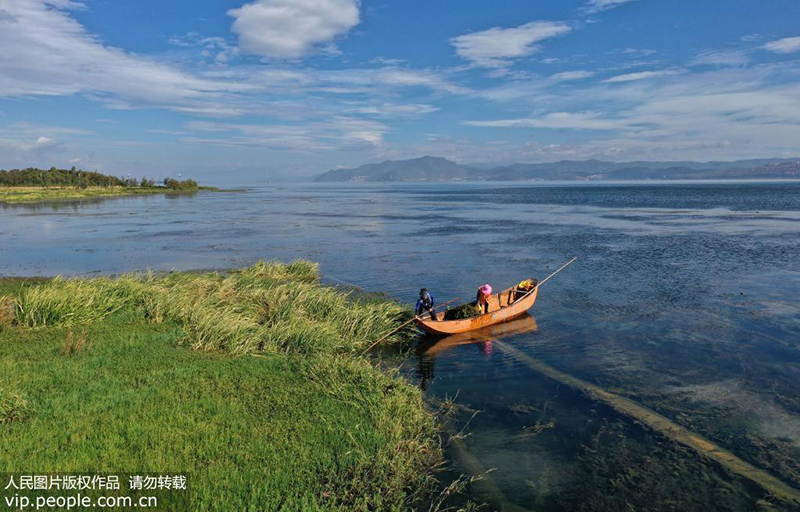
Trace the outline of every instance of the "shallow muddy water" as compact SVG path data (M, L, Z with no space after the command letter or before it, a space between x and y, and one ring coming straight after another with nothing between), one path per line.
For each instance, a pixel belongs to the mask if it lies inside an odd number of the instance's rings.
M727 465L706 456L607 403L542 371L544 367L636 403L792 488L800 490L800 183L656 183L648 184L531 184L297 185L255 189L242 193L200 193L192 197L133 197L77 203L0 206L0 275L36 275L112 273L149 268L178 270L240 266L261 259L308 258L320 262L327 279L386 293L400 301L413 302L420 287L428 287L440 303L456 297L471 300L477 286L487 281L500 290L528 277L541 278L576 254L579 260L543 287L530 317L473 339L423 340L402 359L405 373L421 385L432 400L454 397L460 406L449 427L471 434L448 448L455 474L493 470L462 498L489 502L491 509L555 511L580 510L781 510L793 508Z

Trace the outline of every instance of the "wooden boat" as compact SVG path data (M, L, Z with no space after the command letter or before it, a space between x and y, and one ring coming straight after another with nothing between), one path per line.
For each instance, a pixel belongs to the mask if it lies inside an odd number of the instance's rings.
M428 356L435 355L458 346L470 344L491 342L501 338L505 338L531 332L535 332L538 328L534 317L526 313L524 313L515 319L502 323L468 332L450 335L444 338L440 337L433 339L418 348L421 354Z
M513 287L492 295L488 298L489 308L487 313L475 317L455 320L444 320L444 312L437 312L438 320L433 320L427 315L415 318L416 325L430 334L439 335L449 335L467 332L512 320L525 314L533 305L538 295L538 285L529 292Z

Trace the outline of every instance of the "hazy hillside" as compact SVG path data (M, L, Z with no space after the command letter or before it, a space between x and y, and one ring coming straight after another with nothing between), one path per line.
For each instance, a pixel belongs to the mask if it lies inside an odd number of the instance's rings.
M339 169L330 171L316 177L315 182L381 182L404 181L449 181L464 180L469 178L469 169L444 158L426 156L410 160L386 161L376 164L366 164L354 169Z

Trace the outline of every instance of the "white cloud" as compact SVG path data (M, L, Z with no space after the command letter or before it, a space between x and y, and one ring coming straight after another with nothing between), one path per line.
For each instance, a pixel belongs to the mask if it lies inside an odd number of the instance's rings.
M335 38L347 32L360 22L359 0L258 0L227 12L235 19L231 30L238 35L240 49L246 52L269 58L284 59L299 58L320 49L320 45L331 44Z
M3 165L9 167L17 167L40 166L46 168L63 161L63 155L66 150L63 143L46 136L40 136L34 139L22 138L17 137L8 139L0 136L0 150L3 154Z
M103 103L108 109L161 108L198 116L227 117L246 114L270 116L298 122L317 121L327 116L359 115L347 102L332 97L358 95L362 105L397 104L395 96L404 88L417 88L438 93L467 94L470 90L455 84L441 71L392 66L375 68L318 70L288 65L284 68L260 65L245 65L204 67L202 71L182 69L175 64L144 57L103 44L99 37L90 33L70 15L77 4L61 0L0 0L4 14L0 18L0 97L69 96L77 94ZM173 45L210 50L209 58L221 64L236 55L236 48L221 38L190 33L185 36L171 39ZM399 116L405 117L431 109L418 100L415 107L380 107L380 113L364 111L363 115Z
M752 33L754 34L750 34L742 36L739 39L744 42L751 42L758 41L764 39L765 35L757 33Z
M443 135L431 135L424 142L411 146L391 146L384 148L376 154L376 159L400 159L428 155L438 155L460 163L468 164L485 163L492 167L501 164L508 164L516 162L537 162L570 159L583 159L601 156L601 150L585 145L546 143L532 139L521 142L512 142L505 138L497 140L484 140L468 137L453 138Z
M64 136L88 136L95 135L96 132L79 128L45 125L26 122L17 122L0 128L0 136L21 136L27 138L36 137L57 138Z
M628 55L637 55L645 57L652 55L656 53L656 51L652 49L643 48L627 48L623 50L622 49L622 53ZM615 52L610 52L613 53Z
M583 14L593 14L607 10L612 9L635 0L590 0L582 9Z
M580 70L575 70L577 71L572 71L557 73L550 77L552 80L557 82L579 80L591 77L595 75L595 72Z
M165 135L188 135L189 132L182 130L161 129L155 128L157 129L148 129L147 132L156 134Z
M3 0L3 9L9 14L0 21L0 96L63 95L83 93L105 102L113 108L129 108L134 105L180 109L191 111L215 110L221 113L229 109L216 102L223 92L241 92L248 89L244 85L201 78L169 65L134 55L113 47L103 45L96 36L88 33L65 9L74 9L78 4L62 0Z
M40 136L35 142L28 147L30 149L36 148L51 147L56 144L54 140L48 137Z
M437 111L440 108L425 104L401 104L383 103L381 104L370 104L354 108L353 112L360 114L374 115L381 117L406 117L419 116Z
M194 121L184 124L187 131L204 132L217 135L211 138L187 137L181 140L186 142L236 147L247 147L298 152L327 151L347 149L368 149L382 146L384 134L390 129L384 124L379 122L343 116L338 116L324 120L312 122L301 125L279 124L235 124L200 121Z
M517 27L509 28L495 27L487 30L461 35L450 40L458 55L478 66L495 68L508 66L515 59L527 56L539 50L535 43L569 33L573 28L565 22L539 21L533 21Z
M461 95L469 93L470 89L454 84L443 74L433 70L392 67L384 67L372 69L346 69L326 71L321 71L314 74L315 79L322 84L332 84L342 87L330 92L355 93L374 92L377 85L382 89L395 89L415 87L423 87L435 91Z
M659 71L647 71L631 73L615 76L602 81L605 83L618 83L636 81L668 76L683 74L684 70L661 70Z
M693 66L709 65L710 66L743 66L751 62L746 53L747 52L735 50L706 50L698 53L695 57L688 65Z
M636 118L643 122L658 124L664 126L673 122L668 119L682 121L692 118L698 123L707 118L718 118L722 126L722 119L745 125L794 124L800 127L800 105L792 96L800 92L797 87L775 89L704 94L700 92L672 97L656 98L636 108Z
M572 152L575 158L610 158L616 160L655 159L692 159L697 160L800 156L796 142L800 137L800 86L795 81L787 83L786 78L796 78L793 68L787 65L776 64L744 67L727 67L686 74L669 80L631 81L610 88L605 85L574 88L529 89L526 96L521 88L512 96L495 93L492 99L543 113L525 118L472 121L468 125L491 128L528 129L531 136L539 136L537 129L569 129L577 131L569 145L558 150ZM547 160L547 155L540 154L535 158Z
M168 41L170 44L183 47L196 47L203 48L200 55L206 58L213 58L213 62L220 65L225 65L239 54L239 48L230 44L228 41L221 37L204 37L200 34L196 32L190 32L182 37L171 37Z
M93 131L72 127L54 126L24 122L16 122L0 127L0 154L2 158L0 168L15 168L34 166L42 168L48 168L52 166L65 166L70 160L75 158L74 144L88 137L98 135Z
M575 113L563 112L554 112L537 118L527 118L487 121L465 121L463 124L471 126L482 127L518 127L560 129L595 130L608 130L620 127L620 123L613 120L605 119L601 119L598 113L594 112L579 112Z
M116 109L157 108L204 116L248 115L248 122L192 122L167 131L154 124L152 132L171 135L191 145L189 160L247 161L307 164L314 159L328 167L332 156L359 160L394 152L397 158L430 153L465 161L549 160L555 158L648 158L725 159L798 154L796 141L800 139L800 92L795 61L758 65L748 60L770 56L752 50L707 50L699 53L682 69L671 63L636 60L654 51L621 47L610 64L582 55L540 61L560 64L546 75L511 68L512 63L537 51L541 42L573 31L568 23L538 21L511 28L495 28L451 39L457 53L471 63L457 68L415 68L398 60L377 59L357 69L332 59L317 69L300 62L268 63L237 59L236 33L223 38L191 33L171 41L174 45L164 57L150 58L109 46L77 22L72 11L83 7L67 0L0 0L0 98L77 94ZM1 164L52 166L81 157L85 161L115 161L116 168L127 167L144 152L132 146L143 141L119 141L104 132L13 123L0 128ZM271 2L239 0L237 13L255 5L286 5L292 42L279 30L266 35L283 38L277 51L269 40L260 55L290 59L326 49L358 22L358 2L354 16L334 35L318 33L319 39L306 38L290 13L302 11L310 0ZM453 107L462 112L496 112L492 117L462 117L482 138L448 138L446 126L435 129L445 135L425 140L430 127L417 120L438 110ZM488 88L470 88L460 85L474 78L477 65L504 79ZM139 167L166 162L185 150L170 140L163 154L148 153ZM796 37L770 42L765 38L749 45L777 52L794 52ZM332 15L321 9L309 23L326 23ZM626 3L595 1L588 5L605 9ZM401 137L388 137L392 129L406 130ZM446 95L458 95L456 102L439 102ZM391 141L417 140L404 148ZM200 51L208 51L204 63L195 58ZM559 135L545 130L572 130ZM452 117L436 115L438 122ZM483 137L492 133L501 141ZM532 137L521 142L517 135Z
M786 54L800 52L800 37L789 37L769 42L762 47L765 49L777 53Z

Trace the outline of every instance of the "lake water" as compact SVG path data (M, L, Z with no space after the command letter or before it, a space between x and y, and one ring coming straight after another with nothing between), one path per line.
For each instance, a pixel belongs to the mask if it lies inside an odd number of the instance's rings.
M458 406L448 426L470 434L447 448L457 474L492 470L452 504L468 499L488 501L491 509L554 511L585 510L780 510L789 508L734 471L643 425L631 416L547 376L532 361L631 400L700 435L796 489L800 489L800 183L523 184L297 185L253 189L243 193L200 193L190 197L146 196L76 203L0 206L0 275L89 275L151 268L179 270L241 266L262 259L308 258L320 262L327 279L387 293L398 300L413 303L420 287L428 287L440 303L458 296L468 301L485 281L502 290L526 277L542 278L576 254L579 260L541 288L531 316L472 339L420 340L419 346L398 358L406 375L421 385L432 400L454 398Z

